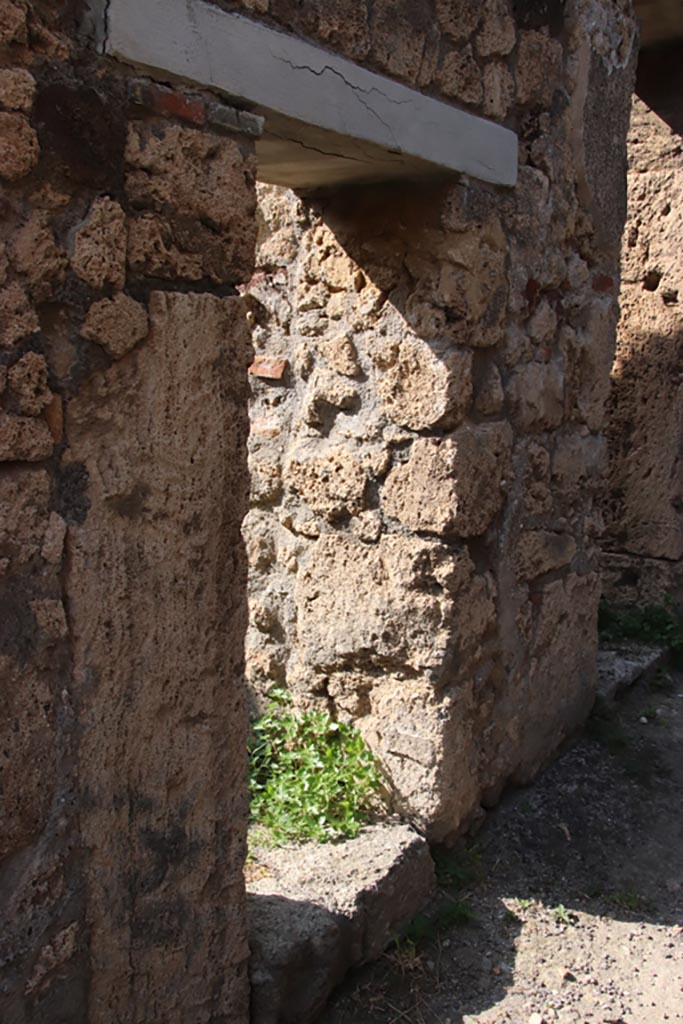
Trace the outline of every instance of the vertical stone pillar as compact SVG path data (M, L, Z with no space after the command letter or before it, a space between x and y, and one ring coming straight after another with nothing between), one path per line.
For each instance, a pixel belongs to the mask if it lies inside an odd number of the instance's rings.
M683 389L680 370L683 347L683 270L679 256L683 231L683 156L681 149L683 93L683 42L664 50L643 51L638 85L644 99L634 96L629 136L628 214L622 249L621 317L618 330L607 431L610 457L610 476L603 506L607 525L603 560L606 599L619 604L658 604L673 594L680 607L683 603Z
M242 874L247 817L244 701L241 682L246 579L240 531L246 498L246 374L250 350L238 284L251 275L255 233L253 141L215 125L236 123L203 96L155 87L79 49L68 3L47 16L22 1L0 0L0 177L3 187L0 265L0 764L2 774L0 845L0 1018L18 1024L70 1020L106 1024L241 1022L247 1017L246 941Z

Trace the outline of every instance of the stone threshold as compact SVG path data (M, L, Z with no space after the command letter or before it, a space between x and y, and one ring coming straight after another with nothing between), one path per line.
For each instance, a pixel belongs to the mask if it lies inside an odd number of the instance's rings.
M645 682L650 680L658 670L668 662L668 652L667 648L646 646L640 644L623 642L601 647L598 653L598 680L597 697L608 702L615 700L624 691L638 682Z
M247 870L248 920L250 948L251 1024L308 1024L320 1013L332 992L350 970L380 957L392 940L400 935L427 903L436 888L435 870L427 842L407 824L388 822L367 827L356 839L323 845L315 843L273 849L257 848Z

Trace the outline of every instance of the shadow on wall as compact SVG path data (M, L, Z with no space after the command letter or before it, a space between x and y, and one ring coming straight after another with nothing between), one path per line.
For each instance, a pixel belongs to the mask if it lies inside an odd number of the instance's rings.
M388 768L403 812L442 839L497 799L506 780L526 781L583 719L591 704L595 671L597 583L582 512L591 503L602 441L580 425L598 422L611 359L613 296L591 286L590 272L552 218L564 224L563 195L550 204L546 175L525 167L515 194L476 185L419 185L355 189L303 203L284 190L262 189L260 267L249 289L255 347L284 368L280 380L255 382L251 442L252 508L244 529L251 558L251 620L247 661L250 685L257 695L286 684L301 705L316 704L357 725ZM568 262L579 274L578 284L568 277Z
M683 556L683 382L681 371L683 352L683 283L679 256L683 235L683 145L683 42L642 51L629 133L629 207L622 252L621 320L619 325L606 432L609 444L609 486L604 503L607 549L657 559L680 560Z
M613 370L606 431L609 448L609 474L604 505L605 519L605 546L608 550L623 551L652 558L676 560L683 557L683 401L681 370L683 363L683 328L675 335L628 336L628 347L620 351Z

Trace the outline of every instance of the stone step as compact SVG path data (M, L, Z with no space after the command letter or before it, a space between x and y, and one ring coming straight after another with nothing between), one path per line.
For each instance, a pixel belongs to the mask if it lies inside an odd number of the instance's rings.
M377 958L429 900L435 888L435 869L426 841L405 824L383 823L366 828L357 838L336 844L309 844L276 849L258 849L247 876L252 1024L306 1024L314 1019L335 987L350 969Z
M650 677L666 662L668 654L666 648L623 643L601 648L598 654L598 697L606 701L613 701L620 692L646 677Z

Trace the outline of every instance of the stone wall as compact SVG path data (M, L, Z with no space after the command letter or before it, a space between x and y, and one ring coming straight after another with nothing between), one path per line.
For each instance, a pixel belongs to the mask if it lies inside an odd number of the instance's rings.
M251 451L252 507L245 527L251 574L251 622L248 637L248 680L257 698L273 686L287 686L300 704L316 704L357 723L388 771L396 806L438 839L450 837L497 797L507 780L526 781L585 717L594 696L598 589L596 537L602 522L594 500L606 463L602 431L617 314L619 244L625 211L625 140L634 57L633 24L627 4L440 1L428 4L361 3L295 4L258 2L258 11L284 23L296 8L297 28L372 66L502 121L521 136L519 184L509 191L463 179L453 183L370 188L305 199L267 186L259 192L260 233L256 272L248 287L254 345Z
M204 97L152 87L78 49L72 5L0 0L0 177L2 184L0 259L0 811L0 1018L13 1024L66 1021L113 1022L242 1021L247 1015L246 945L242 872L246 831L245 708L242 691L245 567L239 529L246 501L246 370L251 357L243 304L235 285L251 277L255 234L254 169L250 139L217 132Z
M622 252L621 314L610 397L608 435L610 454L609 486L604 502L607 529L605 539L606 594L611 600L626 604L634 601L659 602L670 592L680 599L683 581L680 565L683 554L683 384L680 376L683 356L683 271L680 256L683 239L683 155L680 144L683 131L683 47L679 45L642 54L638 86L639 96L634 96L629 136L628 213Z

